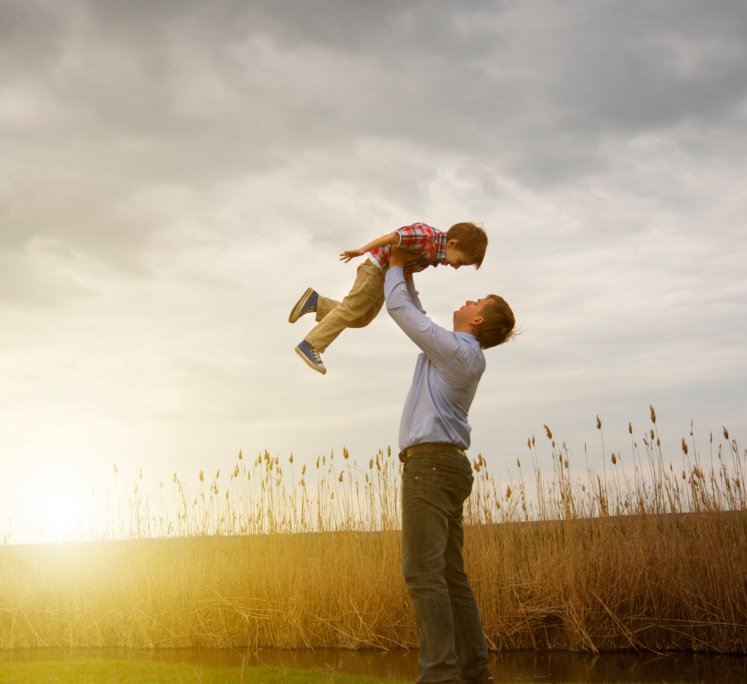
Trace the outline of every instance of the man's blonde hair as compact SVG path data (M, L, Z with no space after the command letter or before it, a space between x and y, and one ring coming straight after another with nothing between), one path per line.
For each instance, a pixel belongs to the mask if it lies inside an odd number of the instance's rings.
M475 328L474 334L483 349L485 349L502 344L515 336L515 317L507 302L500 296L490 294L482 310L483 323Z

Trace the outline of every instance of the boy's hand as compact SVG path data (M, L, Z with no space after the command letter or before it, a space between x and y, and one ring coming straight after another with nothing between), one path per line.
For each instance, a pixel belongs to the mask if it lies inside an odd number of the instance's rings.
M366 253L365 250L359 249L354 250L347 250L340 254L340 260L347 263L352 259L363 255Z

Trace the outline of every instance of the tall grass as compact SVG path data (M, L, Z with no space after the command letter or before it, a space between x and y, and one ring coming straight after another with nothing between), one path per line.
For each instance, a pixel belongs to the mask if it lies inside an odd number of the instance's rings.
M0 547L0 648L43 646L216 647L416 647L418 631L399 567L399 462L388 449L359 464L347 451L320 457L314 467L294 470L292 460L264 453L248 462L241 453L231 473L199 474L192 489L175 473L169 495L162 485L157 500L141 491L141 477L124 505L96 496L95 528L80 537L97 543ZM651 428L636 442L630 425L630 450L605 453L603 473L576 467L573 453L545 427L553 468L549 477L541 472L536 438L528 439L529 476L519 457L517 481L501 482L491 476L482 455L474 459L475 487L466 507L466 559L490 645L495 649L548 648L592 651L627 648L656 651L699 650L747 653L747 502L743 482L746 456L724 428L706 459L696 451L693 437L683 440L677 466L664 457L653 407Z
M360 467L344 447L341 457L333 452L318 457L314 468L301 467L300 474L293 468L294 454L282 460L266 451L248 462L241 451L232 470L227 474L219 469L211 475L200 470L192 487L176 472L172 475L171 492L166 494L164 484L160 483L157 497L142 490L142 469L124 507L120 502L119 486L114 497L109 490L103 497L92 488L85 508L93 513L88 527L79 529L77 541L83 541L224 535L289 534L312 532L390 530L399 527L399 488L400 464L389 449L379 452Z

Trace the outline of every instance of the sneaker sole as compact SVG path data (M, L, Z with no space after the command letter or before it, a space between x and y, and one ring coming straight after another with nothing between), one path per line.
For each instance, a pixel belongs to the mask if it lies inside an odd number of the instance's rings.
M309 287L304 293L295 305L292 310L290 314L288 319L290 323L295 323L303 314L303 310L305 303L313 292L313 288Z
M311 362L301 350L297 346L294 350L298 355L309 367L318 372L322 374L326 374L326 368L321 368L315 364Z

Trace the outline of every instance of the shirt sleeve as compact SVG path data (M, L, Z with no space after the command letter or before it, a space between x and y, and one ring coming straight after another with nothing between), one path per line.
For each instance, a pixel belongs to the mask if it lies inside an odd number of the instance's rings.
M426 313L419 299L419 292L416 290L413 279L405 279L406 286L411 298L412 303L414 304L416 308L424 314Z
M459 343L455 334L437 325L421 310L416 307L406 284L402 267L389 267L385 279L385 292L387 311L397 324L420 349L427 355L435 365L443 370L449 367L459 354Z
M398 229L396 232L399 236L399 241L398 246L408 250L417 252L422 250L428 238L433 236L433 231L420 224L415 224Z

